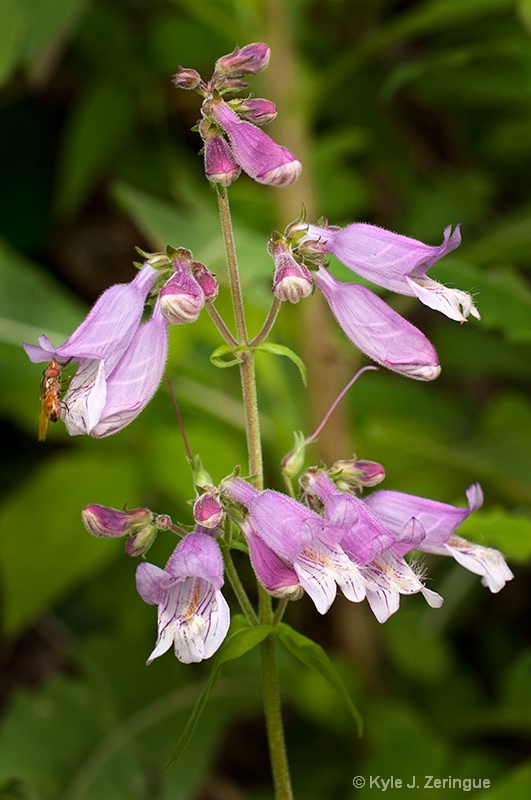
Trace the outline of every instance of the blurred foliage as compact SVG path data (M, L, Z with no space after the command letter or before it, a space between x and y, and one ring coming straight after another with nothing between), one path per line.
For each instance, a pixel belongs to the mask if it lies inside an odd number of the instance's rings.
M408 298L385 297L430 336L440 355L443 375L431 386L382 372L364 375L346 400L356 453L386 465L386 487L461 504L467 486L478 479L485 490L486 506L463 525L463 535L505 551L517 579L493 597L457 565L429 559L430 584L446 597L442 610L427 609L419 597L404 598L399 612L381 627L366 608L338 599L325 619L318 619L304 599L289 610L287 621L325 647L365 719L366 734L359 740L344 702L323 679L283 652L280 666L287 711L286 724L296 795L311 800L371 797L369 775L418 780L417 799L434 794L422 786L424 776L489 779L492 788L469 793L483 800L527 799L531 788L531 655L528 582L531 551L531 3L527 0L223 0L0 0L0 131L3 189L0 201L0 344L2 360L0 414L4 446L0 489L3 719L0 731L0 799L61 800L271 798L267 752L261 716L257 652L226 665L184 759L166 772L163 768L208 677L208 665L185 667L168 655L145 669L156 631L155 612L135 595L134 566L114 543L89 539L78 514L88 502L150 507L188 525L193 488L169 393L164 385L141 418L118 436L98 442L70 439L54 425L45 446L35 442L40 367L29 363L19 345L45 332L59 343L82 318L88 306L108 284L132 278L135 245L151 250L168 244L187 247L223 280L223 253L213 194L203 180L198 138L190 130L199 115L196 95L173 90L170 77L180 64L208 75L217 57L251 41L268 40L281 64L294 58L298 91L287 111L306 139L315 208L335 225L361 219L437 244L446 225L462 223L463 246L433 269L434 277L475 294L483 319L460 327ZM246 460L237 374L214 369L207 357L220 343L207 317L173 332L168 374L179 399L189 440L216 482ZM271 271L264 245L272 227L283 228L277 191L255 185L244 176L231 190L237 245L250 307L250 328L257 331L267 310ZM308 429L307 395L294 364L263 353L258 362L267 469L273 477L295 429ZM299 308L284 309L272 340L311 354ZM353 375L360 358L337 332L337 357ZM162 564L170 544L157 541L152 558ZM438 797L459 797L463 789L444 787ZM258 95L266 91L262 75L251 86ZM355 775L366 776L366 788L353 789ZM394 788L393 797L410 797L410 790Z

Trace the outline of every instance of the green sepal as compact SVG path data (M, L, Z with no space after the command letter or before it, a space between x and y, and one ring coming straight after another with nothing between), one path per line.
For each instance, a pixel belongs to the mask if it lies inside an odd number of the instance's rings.
M166 765L166 769L173 765L183 753L190 741L212 690L219 675L222 665L227 662L241 657L258 645L275 630L272 626L259 625L251 627L242 614L232 616L229 632L218 652L206 685L196 703L183 732L175 748Z
M356 722L359 737L363 731L363 720L352 700L349 693L328 656L320 645L296 631L284 622L278 626L277 633L280 640L291 654L304 664L318 673L335 689L344 701L347 708Z

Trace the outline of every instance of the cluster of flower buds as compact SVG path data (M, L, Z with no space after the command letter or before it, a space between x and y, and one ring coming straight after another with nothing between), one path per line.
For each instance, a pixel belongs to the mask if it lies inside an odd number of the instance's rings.
M146 508L120 511L112 508L96 504L92 504L82 510L82 521L88 532L97 537L110 538L116 538L127 537L125 549L127 554L134 557L146 554L148 550L154 542L158 532L170 529L172 525L170 516L156 514Z
M250 96L243 98L233 98L229 96L247 89L247 83L241 78L261 72L269 65L270 48L262 43L253 43L242 48L236 47L233 52L218 59L211 80L206 83L195 70L181 67L172 79L177 88L193 90L202 96L201 120L196 127L204 143L205 174L208 180L226 187L239 177L241 168L258 183L276 186L289 186L299 177L302 168L301 164L291 152L278 144L260 129L276 117L276 107L270 100Z

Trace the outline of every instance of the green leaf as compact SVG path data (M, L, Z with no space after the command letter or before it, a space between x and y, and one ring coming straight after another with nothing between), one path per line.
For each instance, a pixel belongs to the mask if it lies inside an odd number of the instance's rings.
M235 366L241 363L241 357L239 354L244 351L245 348L239 347L232 347L228 345L223 345L215 349L210 356L210 360L213 365L219 368L226 368Z
M21 347L22 341L34 342L39 334L45 333L57 344L67 338L75 327L79 325L86 313L86 307L58 281L42 268L19 253L6 242L0 238L0 341Z
M112 161L132 124L136 109L134 99L124 87L111 82L94 84L82 97L75 108L68 128L63 148L63 160L61 165L57 207L60 214L73 215L87 198L103 172Z
M132 459L115 453L110 459L108 448L100 447L97 455L81 452L72 452L49 459L12 493L8 496L0 510L1 551L0 569L3 597L3 620L6 633L13 634L97 570L114 558L122 542L98 540L88 534L81 523L81 509L93 501L119 508L129 501L132 507L138 494L137 482L140 476Z
M325 651L320 645L296 631L283 622L278 627L278 636L288 651L300 661L307 666L321 675L338 693L344 701L356 723L360 737L363 730L363 721L346 688Z
M510 343L531 343L531 292L527 282L512 268L482 269L471 264L454 258L449 258L433 269L433 276L438 280L471 292L475 297L481 316L481 323L484 328L502 330ZM468 323L474 325L474 321Z
M24 37L29 21L28 15L17 0L0 0L0 18L2 22L0 29L0 84L6 82L17 67Z
M236 615L232 618L230 631L218 652L206 685L196 704L181 736L167 764L167 768L175 763L182 754L190 741L220 672L222 664L241 657L258 645L274 631L273 627L261 625L251 627L242 615Z
M287 357L298 367L302 381L305 387L307 386L307 374L305 365L303 361L296 353L286 346L273 343L266 342L259 345L256 349L260 351Z
M517 767L506 773L504 777L497 780L495 785L485 788L485 791L474 795L477 800L528 800L531 783L531 760L527 760Z
M493 547L500 550L507 559L523 563L531 561L531 520L529 516L508 511L501 508L482 510L477 511L466 520L459 529L459 535L485 546Z

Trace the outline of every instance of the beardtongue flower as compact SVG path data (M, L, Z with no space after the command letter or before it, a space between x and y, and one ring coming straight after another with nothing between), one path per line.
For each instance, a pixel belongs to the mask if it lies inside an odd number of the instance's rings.
M344 283L337 280L325 269L321 267L313 274L315 283L327 301L338 323L350 340L364 353L382 366L410 378L426 381L436 379L441 372L437 354L433 346L421 331L402 317L369 289L356 283Z
M279 145L259 128L247 121L240 118L236 112L223 100L216 98L204 106L203 113L208 117L213 119L228 136L233 156L238 165L252 178L259 183L281 187L291 185L300 176L302 165L289 150Z
M483 500L483 495L479 484L474 484L467 489L468 506L463 508L395 491L383 490L375 492L366 498L365 502L382 521L388 529L394 532L402 528L407 521L413 517L419 521L427 536L418 544L418 549L425 552L451 556L465 568L482 577L482 583L495 593L501 590L507 581L512 579L513 575L500 552L494 549L472 543L456 535L455 531L473 511L481 507Z
M136 574L137 591L146 603L158 606L158 636L155 648L147 660L148 664L168 650L173 644L176 657L183 663L194 663L211 657L220 646L226 635L230 624L230 613L228 605L220 591L223 584L223 563L220 549L215 540L207 534L192 532L180 541L167 563L164 570L149 563L143 563L138 566Z
M354 524L351 510L344 505L338 505L330 519L326 520L294 499L273 490L258 491L241 478L229 478L222 482L221 491L230 498L244 505L248 510L252 529L265 545L278 556L282 564L290 566L298 579L298 584L308 593L320 614L326 613L335 598L338 585L348 600L359 602L365 597L365 587L358 568L346 555L340 545L347 523ZM285 579L285 573L278 577L282 583ZM288 585L296 585L287 577Z
M158 301L151 318L138 326L132 339L117 365L111 371L104 360L88 359L81 364L64 397L64 421L69 435L87 434L97 438L102 438L122 430L136 418L150 401L162 380L168 353L168 322L161 314Z
M461 239L458 225L452 233L450 225L445 229L443 243L438 246L429 246L417 240L365 223L354 223L344 228L308 226L308 236L324 242L327 252L335 256L347 267L361 276L386 289L409 296L416 296L426 305L441 312L450 318L462 322L471 314L479 320L479 314L470 295L463 291L446 287L427 276L427 270L441 258L459 246Z
M279 556L269 547L265 543L257 533L249 517L247 517L239 524L248 544L251 563L257 578L264 588L274 597L288 599L294 601L300 599L305 592L299 581L297 573L293 567Z
M141 323L145 301L159 273L146 263L131 283L111 286L97 301L86 318L71 336L56 349L46 336L39 336L39 345L24 344L24 349L32 362L50 361L53 357L60 361L71 361L80 365L64 397L62 418L70 435L86 434L99 438L117 432L134 420L147 404L160 384L166 362L168 345L168 324L161 314L157 303L150 319Z
M400 595L421 593L430 606L439 608L443 601L440 595L426 588L419 575L404 559L405 554L419 547L426 535L420 523L416 519L410 520L397 533L387 529L374 512L360 499L352 495L339 491L332 479L322 469L309 469L300 480L306 492L315 496L324 504L324 518L331 519L337 516L337 507L350 508L350 518L355 519L354 524L346 526L341 542L341 547L350 559L359 566L366 590L366 598L378 621L383 622L399 608ZM345 521L349 520L349 515L345 513Z

